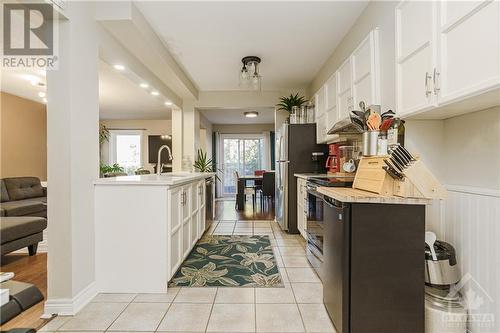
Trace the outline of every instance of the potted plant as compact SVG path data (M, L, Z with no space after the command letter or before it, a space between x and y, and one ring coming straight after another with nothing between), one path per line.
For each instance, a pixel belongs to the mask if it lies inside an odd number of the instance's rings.
M286 111L290 114L292 114L293 108L296 107L300 108L303 104L307 103L307 99L303 96L299 96L298 92L295 95L291 94L288 97L284 96L280 98L280 102L275 106L279 109L277 110L282 110Z
M112 165L108 165L101 163L100 166L100 173L101 177L105 174L109 173L118 172L124 172L124 168L120 166L120 165L116 163Z
M199 149L197 153L197 158L193 166L199 172L214 172L215 168L215 163L209 158L207 158L207 154L205 151L204 153L202 149ZM220 181L220 180L216 173L215 178Z

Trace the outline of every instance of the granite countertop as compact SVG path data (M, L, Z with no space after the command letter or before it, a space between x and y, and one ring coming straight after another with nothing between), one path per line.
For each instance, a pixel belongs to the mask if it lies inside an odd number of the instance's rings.
M196 172L192 173L186 172L177 172L173 173L164 173L160 175L154 174L140 175L124 176L105 178L100 178L94 181L94 185L148 185L169 186L173 186L192 182L193 181L211 177L215 175L215 173L200 173Z
M386 196L358 189L337 187L318 187L317 191L326 196L342 202L357 203L369 203L392 204L419 205L426 205L431 204L431 200L422 198L406 198L394 196Z

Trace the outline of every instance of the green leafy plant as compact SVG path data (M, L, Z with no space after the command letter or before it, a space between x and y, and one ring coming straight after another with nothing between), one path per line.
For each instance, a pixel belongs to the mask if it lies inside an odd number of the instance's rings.
M292 112L292 108L295 106L300 107L307 102L307 99L303 96L299 96L297 92L295 95L291 94L290 96L286 97L284 96L280 98L280 103L277 104L278 110L284 110L289 112L290 113Z
M112 165L108 165L100 163L100 171L101 175L108 173L117 172L124 172L124 168L120 166L120 165L116 163Z
M215 163L213 160L207 157L207 153L205 151L204 153L202 149L199 149L197 153L197 158L194 164L193 165L195 169L199 172L214 172L215 169L216 171ZM220 181L219 176L215 175L216 179Z
M100 123L99 130L99 144L100 146L105 142L109 141L110 133L108 129L105 125L101 124Z

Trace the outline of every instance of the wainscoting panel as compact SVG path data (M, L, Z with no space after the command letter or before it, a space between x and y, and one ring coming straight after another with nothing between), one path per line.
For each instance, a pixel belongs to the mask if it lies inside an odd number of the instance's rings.
M472 306L475 310L470 313L485 314L494 314L495 323L489 323L485 322L492 317L475 317L478 321L469 325L472 333L493 332L500 332L500 191L460 186L446 186L449 192L448 197L443 203L444 212L439 227L438 238L449 242L456 248L459 266L463 276L470 274L470 279L462 291L471 290L476 294L469 294L472 300L478 301Z

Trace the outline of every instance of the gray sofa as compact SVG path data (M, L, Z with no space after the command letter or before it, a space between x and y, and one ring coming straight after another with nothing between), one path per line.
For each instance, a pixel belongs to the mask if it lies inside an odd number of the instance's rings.
M15 177L0 179L0 227L1 255L27 247L30 255L36 254L38 243L43 240L43 231L47 226L47 207L46 190L42 187L39 179L35 177Z
M14 177L10 178L0 179L0 202L1 200L0 216L5 216L9 217L16 216L32 216L47 217L47 203L46 190L41 185L40 179L36 177Z

